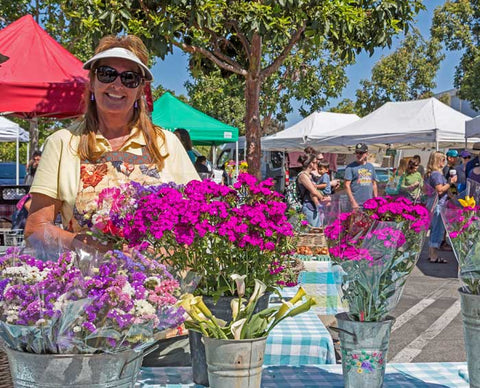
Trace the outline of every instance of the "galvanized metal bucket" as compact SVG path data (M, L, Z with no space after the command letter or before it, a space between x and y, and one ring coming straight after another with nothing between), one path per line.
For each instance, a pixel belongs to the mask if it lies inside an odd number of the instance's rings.
M342 355L342 366L344 381L344 386L348 388L374 388L383 386L386 363L391 330L394 321L394 317L388 317L385 321L375 322L363 322L353 321L349 319L347 313L341 313L336 315L341 349Z
M262 372L267 337L255 339L237 340L224 340L204 337L205 348L208 371L208 378L211 388L259 388L261 384Z
M461 308L463 320L465 351L466 349L468 367L469 381L471 387L480 387L480 317L480 295L476 295L468 294L459 289L461 304Z
M204 343L202 341L202 334L194 331L189 331L189 338L192 366L192 376L195 383L200 385L209 386L207 367ZM206 305L217 318L230 322L232 318L232 313L230 303L234 297L228 296L221 296L215 304L213 297L202 297ZM268 307L270 293L267 293L260 298L254 311L256 313Z
M15 388L61 388L70 386L96 388L119 387L123 388L134 387L141 365L143 356L157 348L153 346L144 352L126 351L114 354L103 353L99 354L40 354L21 352L5 347L9 360L13 383Z

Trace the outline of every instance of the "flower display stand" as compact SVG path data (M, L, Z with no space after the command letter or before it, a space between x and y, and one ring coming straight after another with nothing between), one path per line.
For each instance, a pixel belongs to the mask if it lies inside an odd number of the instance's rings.
M338 326L342 357L342 366L345 388L377 388L383 386L390 335L392 326L395 318L391 317L384 321L374 322L362 322L350 320L345 312L336 315Z

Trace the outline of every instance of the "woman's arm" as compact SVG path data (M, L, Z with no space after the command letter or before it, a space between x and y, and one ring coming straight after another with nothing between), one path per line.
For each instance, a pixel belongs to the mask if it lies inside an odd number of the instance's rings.
M39 243L44 246L53 248L62 247L66 249L73 249L72 245L75 234L69 232L57 227L54 223L57 215L60 211L63 202L43 194L36 193L32 193L32 198L29 213L26 224L25 231L25 236L28 242Z
M320 199L324 198L323 197L318 191L313 182L308 178L306 173L302 173L299 177L300 182L309 192L312 197L316 197Z

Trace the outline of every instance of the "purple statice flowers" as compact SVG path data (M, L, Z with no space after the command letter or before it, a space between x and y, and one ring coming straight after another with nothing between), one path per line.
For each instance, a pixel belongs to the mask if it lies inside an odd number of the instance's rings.
M23 255L16 249L10 249L0 260L0 313L3 329L0 333L4 338L8 345L19 350L43 353L80 353L113 352L141 346L152 341L161 330L178 327L183 321L183 310L175 307L180 285L162 265L136 252L129 256L119 251L109 252L86 271L76 266L76 256L72 253L62 254L56 262L42 262L28 255ZM38 345L40 331L42 344ZM20 333L16 337L10 333Z

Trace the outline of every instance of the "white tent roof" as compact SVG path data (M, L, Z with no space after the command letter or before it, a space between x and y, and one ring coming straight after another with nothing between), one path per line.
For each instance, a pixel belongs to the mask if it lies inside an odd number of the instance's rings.
M402 144L417 148L422 144L437 144L441 147L448 147L465 143L465 122L471 118L433 98L402 102L389 102L363 118L351 124L322 136L316 135L311 135L312 140L316 140L314 144L323 145L352 145L358 142L363 142L369 144Z
M480 137L480 116L476 116L476 117L470 120L465 123L465 137Z
M356 114L347 114L328 112L314 112L296 124L278 133L262 138L262 149L267 150L302 150L309 144L307 138L314 136L323 136L324 134L342 127L343 127L360 119Z
M20 142L29 142L29 134L24 130L17 124L9 120L4 117L0 116L0 142L15 142L18 136Z

